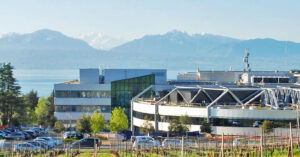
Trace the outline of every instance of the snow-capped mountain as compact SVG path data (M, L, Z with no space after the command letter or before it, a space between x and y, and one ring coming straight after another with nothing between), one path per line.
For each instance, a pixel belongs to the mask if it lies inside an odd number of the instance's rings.
M94 48L99 49L108 50L112 48L120 45L126 42L125 40L124 40L113 38L103 34L104 33L91 32L90 33L82 34L79 35L78 38L83 40L87 42L88 44Z

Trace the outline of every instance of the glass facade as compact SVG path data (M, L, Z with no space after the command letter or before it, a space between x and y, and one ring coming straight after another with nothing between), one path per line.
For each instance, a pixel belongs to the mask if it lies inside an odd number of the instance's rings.
M103 113L110 113L111 111L110 106L108 105L55 105L55 112L93 112L94 110L101 111Z
M111 107L112 111L115 107L120 107L125 108L125 112L130 120L130 102L132 98L138 94L151 85L155 85L155 74L150 74L152 75L148 75L129 79L120 80L111 82ZM152 92L148 92L143 95L148 95L149 98L151 93Z
M55 91L55 97L58 98L110 98L110 91L72 91L74 90L70 91L65 90L65 91L64 91L59 90Z

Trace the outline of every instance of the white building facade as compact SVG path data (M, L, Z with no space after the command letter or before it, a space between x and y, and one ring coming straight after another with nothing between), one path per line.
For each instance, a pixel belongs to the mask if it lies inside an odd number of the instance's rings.
M56 116L59 121L61 121L68 126L74 126L76 122L83 114L87 114L92 115L95 110L99 112L101 111L107 121L110 120L111 112L112 99L111 90L111 83L115 81L119 81L150 75L154 75L155 79L153 84L166 84L166 70L162 69L106 69L102 70L96 69L80 69L79 80L78 80L56 84L54 86L55 98L54 96L55 111L54 115ZM116 106L120 104L115 104Z

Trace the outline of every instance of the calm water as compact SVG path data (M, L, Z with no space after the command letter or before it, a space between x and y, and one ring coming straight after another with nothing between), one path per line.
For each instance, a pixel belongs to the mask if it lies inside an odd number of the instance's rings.
M14 70L14 75L18 82L21 87L21 89L22 93L26 94L27 93L32 89L38 91L39 96L48 96L52 92L54 84L57 83L68 81L72 80L79 79L79 70L77 69L67 69L63 70L61 69L55 70L51 70L47 69L47 70L34 69L30 70L29 70L18 69ZM196 70L180 70L178 71L168 71L167 78L170 79L176 79L177 72L181 72L194 71Z

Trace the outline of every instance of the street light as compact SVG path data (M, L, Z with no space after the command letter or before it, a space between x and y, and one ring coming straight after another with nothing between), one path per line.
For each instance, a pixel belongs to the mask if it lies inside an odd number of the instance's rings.
M30 112L29 111L25 112L27 113L27 130L29 127L29 119L30 117L29 116Z

